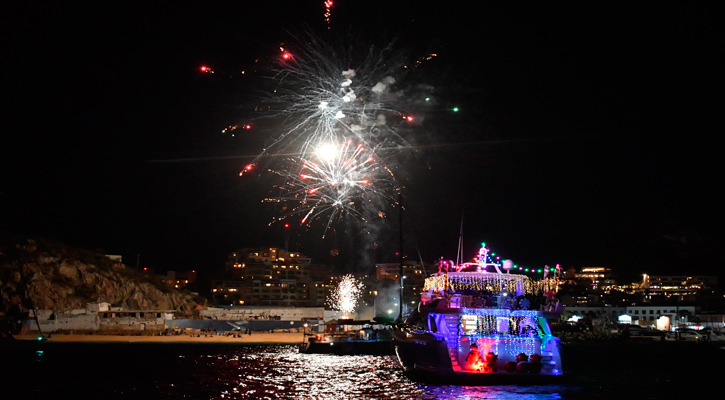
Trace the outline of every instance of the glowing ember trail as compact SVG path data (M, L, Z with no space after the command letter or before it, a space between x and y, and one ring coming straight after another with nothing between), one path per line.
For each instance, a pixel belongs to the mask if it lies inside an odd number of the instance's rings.
M325 8L324 19L327 24L328 28L329 30L330 28L331 14L331 9L333 5L333 1L331 0L325 0L324 3Z

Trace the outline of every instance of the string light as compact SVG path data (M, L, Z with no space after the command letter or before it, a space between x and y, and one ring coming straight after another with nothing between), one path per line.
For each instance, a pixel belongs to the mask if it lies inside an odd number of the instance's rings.
M453 268L458 272L469 271L474 268L479 272L485 271L487 266L491 266L496 268L497 272L501 272L497 268L501 266L501 257L487 247L485 243L481 243L481 246L477 255L474 257L472 262L464 263ZM535 268L517 265L513 265L513 269L521 272L530 273L537 273L539 274L544 273L544 277L546 278L546 272L549 267L541 268ZM561 267L557 264L558 271L561 271ZM554 267L550 270L554 271Z
M464 329L462 335L467 336L470 343L475 343L483 354L493 353L497 355L499 360L510 361L516 360L518 354L523 353L528 355L535 354L543 354L551 356L551 352L546 351L548 343L553 339L550 333L543 330L536 321L540 317L539 312L530 310L481 309L469 308L463 308L459 320L459 325ZM459 345L459 352L464 350Z
M455 272L433 276L425 279L424 290L427 291L440 292L446 290L450 290L454 292L469 290L482 291L487 291L493 294L509 293L518 296L529 294L538 295L551 290L555 290L558 286L558 280L554 279L544 279L535 281L530 279L525 275L513 274L483 273L469 272Z
M531 268L514 265L510 268L510 259L503 263L505 270L513 269L524 272L543 273L543 278L535 281L522 274L501 273L499 268L502 264L498 262L501 258L487 248L486 243L482 243L477 255L472 262L455 265L450 261L440 260L439 265L439 273L435 276L430 277L425 280L424 290L439 292L448 290L456 292L468 290L487 291L493 294L509 293L518 296L527 294L538 295L544 293L557 291L562 268L557 264L555 268ZM485 269L489 266L495 267L497 272L489 272ZM553 271L553 278L548 277L550 271ZM495 256L495 261L490 257Z

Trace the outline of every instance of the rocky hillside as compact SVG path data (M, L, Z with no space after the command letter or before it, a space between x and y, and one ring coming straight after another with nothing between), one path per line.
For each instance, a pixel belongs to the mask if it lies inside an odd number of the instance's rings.
M155 278L139 274L102 254L73 248L51 241L30 239L12 240L5 238L0 243L0 318L21 318L31 308L59 310L84 309L87 303L106 302L115 307L137 310L176 310L176 318L192 317L197 307L205 303L205 299L169 287Z

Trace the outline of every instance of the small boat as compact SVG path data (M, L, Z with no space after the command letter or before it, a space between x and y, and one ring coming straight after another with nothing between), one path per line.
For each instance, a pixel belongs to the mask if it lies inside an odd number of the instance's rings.
M325 325L325 332L315 333L305 333L303 341L299 348L302 353L332 354L341 355L393 355L392 336L392 323L361 320L340 319L328 321Z
M637 325L621 324L619 327L620 336L635 341L662 341L667 340L667 333L656 329L643 327Z
M711 328L706 328L702 330L704 331L703 332L706 336L706 340L712 342L725 342L725 332L719 331L717 331Z
M542 280L534 281L525 275L510 273L513 263L508 259L501 264L491 261L485 243L475 262L456 265L449 261L441 261L438 273L426 278L418 308L394 325L393 342L398 360L408 375L444 383L479 384L543 384L562 380L563 372L560 351L560 340L552 335L547 318L558 318L562 309L555 297L560 270L557 265L552 278L548 278L548 266Z

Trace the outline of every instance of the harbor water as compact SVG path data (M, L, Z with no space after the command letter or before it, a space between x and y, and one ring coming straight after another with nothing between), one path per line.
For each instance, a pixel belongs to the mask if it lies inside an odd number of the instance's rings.
M263 345L160 343L65 343L18 341L0 347L3 366L0 381L0 399L122 399L126 400L165 399L616 399L670 399L718 390L724 375L721 363L725 354L723 347L712 343L628 342L564 343L562 353L566 381L551 385L527 386L460 386L416 381L405 375L394 356L346 356L300 353L295 345Z

